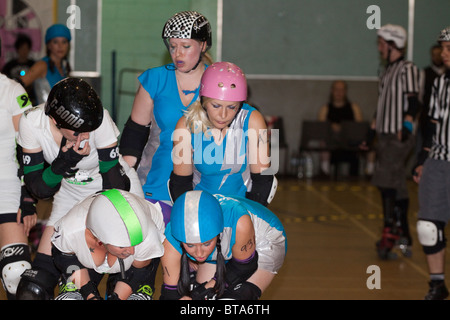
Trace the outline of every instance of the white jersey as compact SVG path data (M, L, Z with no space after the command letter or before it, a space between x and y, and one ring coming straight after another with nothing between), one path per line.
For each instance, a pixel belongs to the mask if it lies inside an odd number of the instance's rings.
M93 269L98 273L116 273L120 272L120 266L118 260L110 267L107 260L99 267L95 264L91 253L86 242L85 234L86 226L86 219L90 205L97 195L92 195L79 203L54 225L55 231L51 239L52 243L62 252L75 254L82 265L89 269ZM164 254L163 242L165 238L164 233L164 222L160 206L144 201L148 204L146 214L150 216L148 225L149 231L146 238L139 244L135 246L134 254L123 260L124 264L125 270L129 269L134 261L143 261L160 257Z
M120 133L116 125L111 118L108 111L104 109L103 120L100 127L90 133L89 144L91 149L90 154L82 159L75 167L79 169L75 177L67 178L62 180L60 189L54 196L51 215L47 224L48 226L52 225L72 208L75 203L100 190L104 187L101 175L99 171L99 162L97 149L102 149L118 141L117 138ZM51 131L50 118L44 113L44 103L36 107L31 109L22 116L20 121L18 142L25 149L42 149L44 158L47 163L51 164L57 156L60 149L60 145L56 143ZM130 180L131 185L130 192L138 195L144 197L141 185L134 169L130 167L120 156L119 161Z
M20 190L21 184L17 174L18 170L18 163L16 157L16 132L13 123L13 117L17 115L21 114L32 106L27 94L23 87L15 81L10 79L4 75L0 73L0 166L0 213L17 213L20 202Z

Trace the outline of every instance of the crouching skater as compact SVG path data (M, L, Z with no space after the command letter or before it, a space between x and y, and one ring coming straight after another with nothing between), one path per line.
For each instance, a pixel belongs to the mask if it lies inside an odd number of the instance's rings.
M97 287L104 274L109 274L107 285L106 300L151 300L154 292L154 282L158 264L152 262L163 255L164 223L161 208L131 193L116 189L111 189L93 195L80 202L61 219L55 225L55 231L51 239L53 245L52 254L56 266L62 273L62 280L60 286L60 293L54 300L97 300L102 299Z
M160 300L190 299L195 300L224 299L245 300L258 300L268 286L283 263L287 248L286 234L280 220L269 209L254 201L241 197L227 197L220 195L212 195L204 191L188 191L177 198L172 209L171 218L165 230L164 255L161 259L163 270L163 281Z

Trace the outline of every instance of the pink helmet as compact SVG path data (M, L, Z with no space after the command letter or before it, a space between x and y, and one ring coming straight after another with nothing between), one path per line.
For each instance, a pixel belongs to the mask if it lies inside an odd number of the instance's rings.
M242 70L234 64L229 62L216 62L207 68L202 77L200 91L200 96L205 96L210 98L228 101L245 101L247 98L247 84L245 76Z

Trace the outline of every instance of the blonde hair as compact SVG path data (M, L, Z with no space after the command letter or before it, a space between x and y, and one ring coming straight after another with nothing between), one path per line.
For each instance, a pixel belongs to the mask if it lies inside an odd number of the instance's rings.
M213 128L213 126L208 117L206 110L202 105L212 98L204 97L200 97L200 101L196 101L185 111L184 115L186 119L186 126L191 132L195 134L201 132L207 133L208 129Z

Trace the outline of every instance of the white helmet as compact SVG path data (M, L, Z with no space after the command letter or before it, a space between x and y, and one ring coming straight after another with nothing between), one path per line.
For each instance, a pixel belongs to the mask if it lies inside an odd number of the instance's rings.
M131 193L122 190L114 189L110 189L99 194L92 202L89 209L86 220L86 227L103 243L121 247L128 247L137 245L145 239L154 225L152 220L151 207L149 202Z
M407 32L402 26L390 24L387 24L383 26L377 31L377 35L384 39L386 41L390 41L394 42L397 48L400 49L404 48L406 44L407 36Z
M439 42L444 41L450 41L450 26L448 27L447 27L441 31L437 41Z

